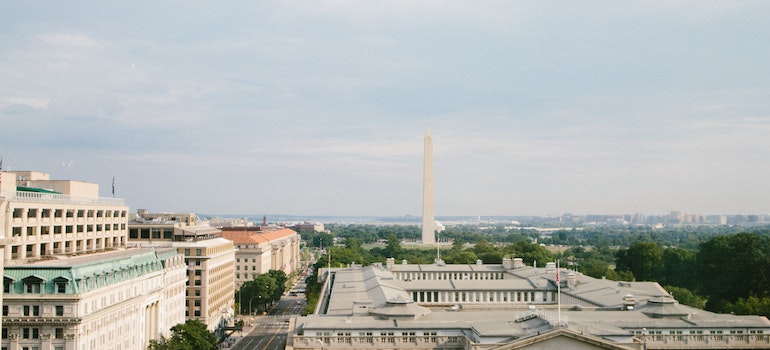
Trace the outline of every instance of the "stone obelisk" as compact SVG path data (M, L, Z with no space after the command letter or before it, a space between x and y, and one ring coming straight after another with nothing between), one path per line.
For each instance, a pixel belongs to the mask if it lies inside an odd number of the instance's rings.
M423 211L422 234L422 244L435 244L435 228L434 205L434 190L433 167L433 150L432 137L429 129L428 129L425 136L424 143L424 167L423 190Z

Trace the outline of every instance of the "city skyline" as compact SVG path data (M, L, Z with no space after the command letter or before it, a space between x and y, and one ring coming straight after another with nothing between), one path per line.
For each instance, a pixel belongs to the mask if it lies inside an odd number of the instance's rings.
M124 198L132 211L138 209L219 214L281 213L314 216L421 216L423 133L429 127L434 140L435 216L461 215L662 214L678 211L703 214L770 214L770 187L761 177L770 171L770 105L768 80L770 52L763 40L770 32L770 5L763 2L595 3L428 2L360 3L335 2L241 3L224 9L205 2L174 4L35 3L8 1L1 4L0 71L0 149L3 171L34 170L50 173L52 178L83 180L100 184L101 195L109 198L113 179L116 197Z

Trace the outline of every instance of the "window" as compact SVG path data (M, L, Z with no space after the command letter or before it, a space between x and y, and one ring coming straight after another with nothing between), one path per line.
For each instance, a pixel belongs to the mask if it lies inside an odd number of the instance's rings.
M24 209L20 208L14 208L12 216L14 218L21 218Z
M58 316L63 316L64 314L64 306L60 305L56 305L55 308L55 315Z
M64 337L64 328L55 328L55 338L58 339L63 339Z
M201 256L201 251L202 253L201 249L196 249L196 254L197 256Z
M22 328L22 338L25 339L38 339L39 337L39 328Z
M40 307L37 305L29 306L31 305L24 305L23 308L23 315L26 316L40 316Z
M25 283L25 292L28 293L40 293L40 284L38 283Z
M2 308L2 316L8 316L8 310L9 310L7 305L3 305Z
M8 329L4 327L2 329L2 339L8 339Z

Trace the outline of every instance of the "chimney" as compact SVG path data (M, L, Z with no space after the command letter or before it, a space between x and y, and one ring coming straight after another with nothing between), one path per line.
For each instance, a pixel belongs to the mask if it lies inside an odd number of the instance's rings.
M509 258L503 258L502 263L502 265L505 270L509 270L513 268L513 261Z
M395 259L391 257L386 259L386 267L388 270L392 270L395 263Z
M516 269L525 267L525 265L522 258L514 258L513 261L513 268Z
M567 278L567 284L570 289L573 289L577 287L577 275L573 272L568 272L567 275L566 280Z

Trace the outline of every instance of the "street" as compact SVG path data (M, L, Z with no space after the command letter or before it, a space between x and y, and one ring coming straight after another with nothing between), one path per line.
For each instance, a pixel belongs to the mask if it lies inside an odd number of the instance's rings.
M269 315L253 317L253 325L251 316L244 316L245 325L242 332L243 334L242 339L240 332L233 333L232 337L237 339L237 342L230 348L236 350L251 350L256 349L277 350L281 350L285 349L288 326L288 322L292 315L300 315L305 306L304 297L292 296L284 296L279 303L273 306L270 311Z

